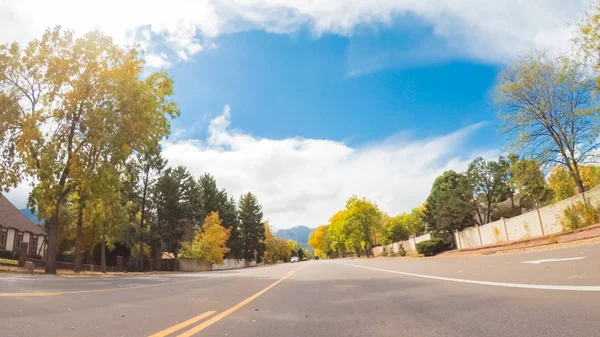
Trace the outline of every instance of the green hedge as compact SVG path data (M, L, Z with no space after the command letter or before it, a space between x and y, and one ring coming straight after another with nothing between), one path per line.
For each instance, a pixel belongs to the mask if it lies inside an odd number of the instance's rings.
M0 250L0 258L7 259L15 259L17 256L16 252Z
M418 253L427 256L432 256L444 250L445 246L444 240L439 238L435 238L433 239L424 241L416 244L416 249Z

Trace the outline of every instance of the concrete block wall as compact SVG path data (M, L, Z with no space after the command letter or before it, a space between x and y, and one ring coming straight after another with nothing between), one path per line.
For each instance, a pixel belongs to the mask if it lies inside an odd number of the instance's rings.
M406 252L412 251L416 250L416 245L414 244L431 239L431 235L429 233L417 237L411 236L408 240L392 243L392 244L375 247L372 250L374 256L379 256L383 251L384 246L388 253L395 253L399 252L400 244Z
M561 232L562 228L560 220L564 210L578 201L583 201L583 197L581 194L553 204L523 214L509 219L500 220L477 227L469 227L455 234L455 238L460 248L468 248L497 243L511 241L520 240L538 236ZM600 187L597 187L585 193L585 198L589 200L594 207L600 208Z
M244 259L239 260L235 259L224 259L224 263L222 264L213 264L212 266L212 270L221 270L234 269L243 268L246 266L245 261Z

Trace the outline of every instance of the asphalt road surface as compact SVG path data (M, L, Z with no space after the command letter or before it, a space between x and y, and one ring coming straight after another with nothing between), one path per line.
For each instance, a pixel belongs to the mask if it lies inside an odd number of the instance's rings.
M6 274L0 274L0 336L227 336L254 337L409 336L413 337L426 336L600 336L600 244L542 251L471 257L416 259L405 258L315 261L221 272L114 277L59 277Z

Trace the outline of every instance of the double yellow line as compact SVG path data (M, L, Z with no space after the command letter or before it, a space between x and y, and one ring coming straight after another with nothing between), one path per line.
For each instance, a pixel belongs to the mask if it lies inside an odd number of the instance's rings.
M286 279L304 267L303 266L289 273L285 276L258 292L235 305L191 329L176 336L178 337L190 337L200 332L215 323L228 316L253 300L260 296ZM163 330L148 337L164 337L183 329L201 320L210 316L216 312L214 311L208 311L186 321Z
M205 318L215 313L215 311L207 311L207 312L192 318L186 321L166 329L156 333L150 336L151 337L164 337L175 332L180 330Z

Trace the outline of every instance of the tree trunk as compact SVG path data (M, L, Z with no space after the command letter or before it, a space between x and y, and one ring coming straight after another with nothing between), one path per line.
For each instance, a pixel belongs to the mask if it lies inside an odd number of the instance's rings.
M102 273L106 273L106 226L104 226L103 231L102 239L101 244L101 271Z
M155 244L155 248L152 250L154 251L153 258L153 262L154 270L159 271L161 270L161 265L160 261L162 253L160 248L157 247L159 246Z
M143 258L144 260L143 245L144 242L143 237L144 225L145 215L145 211L147 192L148 183L149 175L149 168L147 168L145 173L144 182L142 201L140 221L139 249L138 256L138 270L142 271L143 267Z
M82 253L81 249L83 237L83 232L82 228L83 224L83 205L84 204L80 203L78 212L78 216L76 232L75 247L75 255L74 260L75 264L74 269L75 272L80 272L82 267Z
M481 225L483 225L483 221L480 210L479 211L479 206L474 197L472 197L472 199L476 212L478 216L480 226Z
M585 192L585 188L581 177L578 165L576 162L573 162L572 167L572 171L573 177L575 181L577 187L579 191L579 193L583 193Z
M57 208L52 216L48 225L48 243L46 257L46 263L45 274L56 274L56 253L57 249L58 229L58 212L59 210L57 205Z

